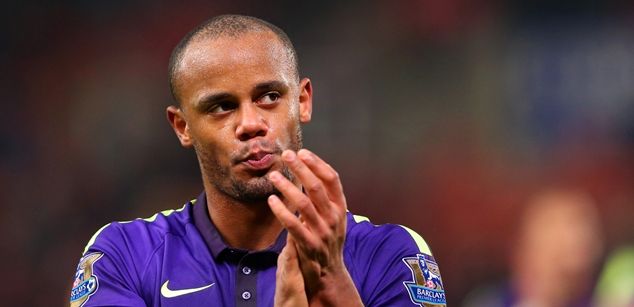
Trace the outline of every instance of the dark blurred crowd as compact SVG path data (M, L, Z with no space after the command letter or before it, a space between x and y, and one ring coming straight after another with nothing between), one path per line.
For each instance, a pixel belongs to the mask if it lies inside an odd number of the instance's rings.
M2 236L0 270L5 276L0 293L6 306L65 306L74 270L84 246L96 229L109 222L149 216L161 210L179 207L202 190L194 153L181 148L165 120L164 108L172 102L167 85L167 61L172 48L189 29L212 15L237 12L263 18L286 30L298 49L302 74L312 78L315 92L314 119L304 130L305 145L328 160L341 174L351 212L368 216L375 223L402 223L422 234L438 259L450 306L491 306L507 304L525 306L633 306L634 184L634 6L626 1L492 1L488 0L312 1L84 1L40 1L8 1L0 12L0 97L3 109L0 124L0 226Z

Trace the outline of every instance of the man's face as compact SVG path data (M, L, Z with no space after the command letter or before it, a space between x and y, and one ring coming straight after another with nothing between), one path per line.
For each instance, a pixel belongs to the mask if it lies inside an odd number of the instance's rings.
M310 121L312 102L312 91L309 79L298 81L284 47L275 35L269 32L252 32L233 37L228 36L211 39L200 39L191 43L185 52L176 76L177 91L181 102L181 110L168 107L168 117L183 146L195 148L205 182L217 190L239 201L248 202L264 200L276 190L265 175L275 169L291 178L291 174L279 157L284 149L298 150L302 146L300 123Z

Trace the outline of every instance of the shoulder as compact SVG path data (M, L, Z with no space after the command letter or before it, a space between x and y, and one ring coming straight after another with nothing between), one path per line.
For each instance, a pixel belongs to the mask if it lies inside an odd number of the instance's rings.
M84 255L91 251L96 251L108 253L113 252L120 254L124 251L140 258L145 254L151 253L159 246L163 244L166 235L170 234L175 235L184 235L188 224L193 224L191 210L193 205L189 202L179 209L173 210L167 210L157 213L150 217L146 218L140 218L130 221L123 221L113 222L105 225L98 230L94 234L88 242L83 252Z
M365 305L378 306L396 306L421 305L425 303L431 303L442 306L446 305L444 289L438 266L426 241L415 231L405 226L394 224L374 225L368 218L348 213L347 232L344 254L346 265L361 295Z
M378 248L388 248L392 250L398 251L406 255L410 255L420 253L431 255L432 253L429 246L422 236L415 231L405 226L396 224L387 224L377 225L372 223L367 217L353 214L348 211L347 239L353 249L366 249L371 247Z
M185 236L188 227L192 227L191 208L191 202L176 210L167 210L156 214L148 218L122 222L112 222L102 227L92 236L84 250L76 271L70 298L71 306L83 306L90 298L90 305L118 305L113 303L125 300L129 306L144 306L151 296L143 296L145 283L142 278L148 270L148 265L165 245L166 236Z

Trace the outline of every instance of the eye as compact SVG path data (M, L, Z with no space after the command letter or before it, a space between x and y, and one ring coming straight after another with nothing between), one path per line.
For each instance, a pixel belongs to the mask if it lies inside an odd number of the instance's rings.
M266 105L276 104L281 96L278 92L269 92L259 98L258 103Z
M236 109L237 105L235 103L229 102L220 102L215 104L209 109L209 113L220 114L222 114L230 111Z

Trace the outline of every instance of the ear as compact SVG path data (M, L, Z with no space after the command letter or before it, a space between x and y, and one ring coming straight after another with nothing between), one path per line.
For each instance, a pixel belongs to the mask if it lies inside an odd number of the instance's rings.
M182 146L188 148L192 147L192 142L191 138L189 134L189 128L185 117L183 111L179 108L175 106L169 106L166 110L167 119L172 127L178 138Z
M307 78L303 78L300 82L299 109L300 107L299 118L301 123L306 123L310 122L312 114L312 99L313 97L311 81Z

